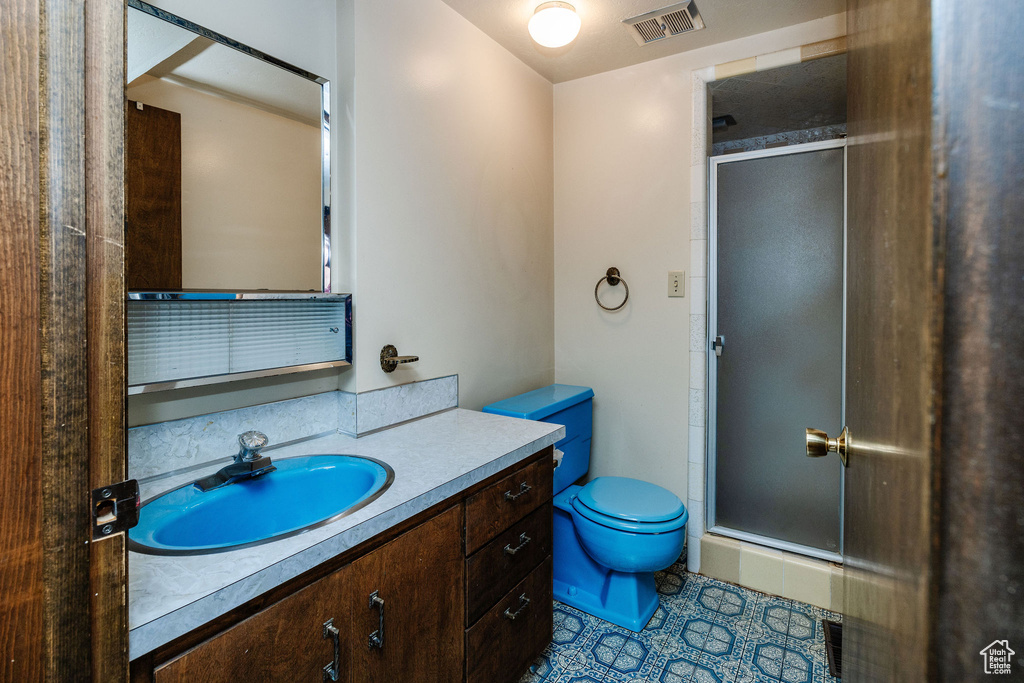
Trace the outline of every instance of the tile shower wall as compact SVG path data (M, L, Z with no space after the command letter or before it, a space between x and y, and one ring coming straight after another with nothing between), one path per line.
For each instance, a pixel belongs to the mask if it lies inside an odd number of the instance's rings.
M452 375L359 394L337 391L183 419L135 427L128 431L128 456L130 477L145 479L230 458L237 452L237 434L254 429L267 433L272 446L334 431L356 436L458 406L458 375Z
M706 444L707 299L708 266L707 243L707 181L706 168L711 126L711 104L706 95L706 83L714 78L715 66L693 70L691 77L691 102L692 140L690 154L690 269L688 286L690 294L690 321L688 403L688 476L687 507L691 512L691 520L687 527L689 551L687 557L688 569L693 572L700 571L703 550L701 539L705 531L706 488L705 465Z

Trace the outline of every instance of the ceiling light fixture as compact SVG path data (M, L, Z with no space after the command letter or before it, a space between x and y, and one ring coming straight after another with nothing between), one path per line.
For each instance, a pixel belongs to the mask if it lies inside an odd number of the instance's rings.
M567 2L543 2L536 9L528 24L529 32L534 41L545 47L554 48L561 47L572 42L578 34L581 26L581 21L573 6Z

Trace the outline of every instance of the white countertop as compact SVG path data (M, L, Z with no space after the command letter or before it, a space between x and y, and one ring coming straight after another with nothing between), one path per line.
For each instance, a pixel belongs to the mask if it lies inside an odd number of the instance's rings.
M332 453L368 456L388 463L395 472L394 482L382 496L363 508L332 523L279 541L222 553L190 556L160 556L129 553L129 597L130 659L134 659L190 631L376 535L555 443L565 435L563 426L455 409L356 439L342 434L332 434L267 452L274 460L303 455ZM143 500L218 470L225 463L219 462L206 468L142 485Z

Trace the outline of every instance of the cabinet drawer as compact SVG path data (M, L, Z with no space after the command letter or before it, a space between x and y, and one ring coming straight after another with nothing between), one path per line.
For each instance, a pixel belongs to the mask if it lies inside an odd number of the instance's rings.
M547 501L538 508L481 548L466 561L467 597L468 624L473 624L502 596L524 577L552 552L552 505Z
M466 555L471 554L517 521L523 518L540 504L552 498L552 474L553 466L550 447L544 451L550 455L515 472L469 498L466 503Z
M552 558L549 556L466 632L467 683L497 683L517 681L531 663L551 640L553 621L552 598Z

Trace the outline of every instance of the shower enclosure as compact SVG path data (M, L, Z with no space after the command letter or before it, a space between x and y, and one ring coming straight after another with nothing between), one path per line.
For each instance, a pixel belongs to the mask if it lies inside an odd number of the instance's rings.
M805 427L818 427L837 434L844 424L845 366L845 140L840 139L711 157L709 170L708 379L708 527L711 532L832 561L842 560L842 517L843 469L837 458L808 458L805 454Z

